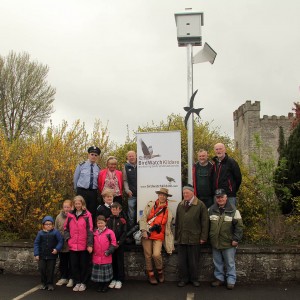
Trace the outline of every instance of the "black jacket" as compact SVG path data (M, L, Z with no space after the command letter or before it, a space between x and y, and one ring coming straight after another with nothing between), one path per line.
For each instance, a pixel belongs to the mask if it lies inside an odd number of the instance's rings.
M236 193L237 193L241 184L242 178L241 172L238 163L232 158L225 154L224 158L220 163L218 160L216 155L213 159L214 164L213 166L211 175L213 184L213 190L220 189L225 189L228 197L236 197Z
M126 220L121 216L117 216L111 215L107 221L107 222L106 226L114 232L115 234L118 245L123 245L126 238L127 232L127 227Z

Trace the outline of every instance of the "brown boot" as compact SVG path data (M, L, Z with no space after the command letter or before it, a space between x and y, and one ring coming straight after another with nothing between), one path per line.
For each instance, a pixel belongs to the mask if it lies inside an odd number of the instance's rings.
M148 281L149 279L150 284L154 285L158 284L158 283L157 279L156 279L153 271L151 270L152 271L147 271L148 277Z
M162 269L158 270L157 269L158 275L158 279L160 283L163 283L165 280L164 274Z

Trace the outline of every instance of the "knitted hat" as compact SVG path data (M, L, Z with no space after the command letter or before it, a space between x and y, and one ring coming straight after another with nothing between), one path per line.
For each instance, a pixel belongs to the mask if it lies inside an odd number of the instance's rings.
M42 225L43 224L48 221L54 224L54 219L50 216L45 216L42 221Z

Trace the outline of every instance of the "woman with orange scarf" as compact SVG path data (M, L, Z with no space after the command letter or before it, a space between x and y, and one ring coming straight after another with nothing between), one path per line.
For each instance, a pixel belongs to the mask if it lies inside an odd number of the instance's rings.
M142 244L145 258L146 270L150 284L155 284L164 282L163 264L161 252L163 243L168 254L171 254L174 249L174 238L171 229L171 225L173 217L171 212L168 208L168 202L167 198L173 196L168 193L168 189L162 187L160 190L155 192L159 195L157 200L148 202L139 223L142 234ZM158 274L158 282L154 274L153 267L152 258Z

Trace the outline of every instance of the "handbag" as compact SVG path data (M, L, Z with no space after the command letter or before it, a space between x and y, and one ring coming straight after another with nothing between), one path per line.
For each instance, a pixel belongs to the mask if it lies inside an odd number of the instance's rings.
M142 233L140 230L138 230L133 233L133 237L135 241L136 246L137 245L141 245Z

